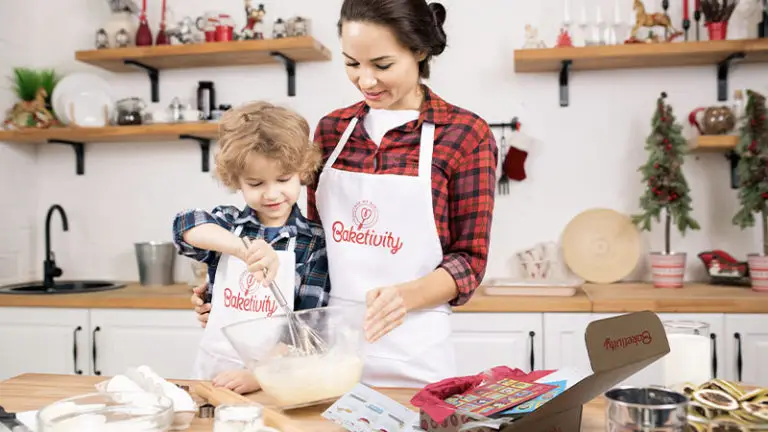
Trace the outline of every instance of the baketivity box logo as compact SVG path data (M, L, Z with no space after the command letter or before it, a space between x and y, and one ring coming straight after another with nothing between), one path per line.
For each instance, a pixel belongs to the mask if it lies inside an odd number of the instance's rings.
M239 289L236 293L229 287L225 288L224 293L224 303L225 307L242 311L247 312L265 313L267 317L271 317L278 308L278 304L266 288L261 286L252 273L246 269L241 274L239 280Z
M604 349L614 351L617 349L624 348L634 345L645 344L650 344L652 340L652 336L648 330L646 330L641 333L636 335L618 338L614 339L606 338L604 344Z
M352 224L348 226L341 221L335 221L332 225L332 237L335 242L340 243L349 243L389 249L390 253L396 254L402 249L403 245L402 239L389 231L382 233L377 233L373 228L378 221L379 217L379 213L375 205L369 201L359 201L352 209Z

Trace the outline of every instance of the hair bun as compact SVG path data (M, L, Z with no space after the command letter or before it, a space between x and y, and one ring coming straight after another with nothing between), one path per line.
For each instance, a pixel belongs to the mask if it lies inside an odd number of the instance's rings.
M432 46L430 52L431 55L436 56L440 55L445 49L447 45L447 37L443 27L446 17L446 10L444 6L437 2L431 2L429 6L435 21L435 42Z
M440 3L436 2L429 3L429 7L433 14L437 25L442 31L442 27L446 19L446 10L444 6Z

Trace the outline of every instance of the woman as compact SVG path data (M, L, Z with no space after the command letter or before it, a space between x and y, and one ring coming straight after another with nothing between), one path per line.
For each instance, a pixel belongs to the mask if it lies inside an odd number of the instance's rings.
M365 330L370 345L362 382L370 386L417 387L456 375L449 317L450 307L467 302L483 277L486 266L494 199L497 146L486 122L473 113L445 102L420 81L430 76L430 60L444 51L447 39L442 27L447 13L439 3L427 4L425 0L344 0L338 25L348 78L363 93L364 101L334 111L320 120L314 139L322 146L325 163L316 183L308 187L308 218L321 222L325 231L331 283L330 305L367 303ZM205 308L197 307L198 313L205 314Z

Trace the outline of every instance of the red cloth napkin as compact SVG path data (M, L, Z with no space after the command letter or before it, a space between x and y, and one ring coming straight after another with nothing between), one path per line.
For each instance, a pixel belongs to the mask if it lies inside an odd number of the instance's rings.
M518 368L514 369L504 366L498 366L476 375L445 379L428 385L414 395L410 401L412 405L419 408L430 416L435 422L441 423L448 417L456 411L456 407L445 402L448 397L466 392L483 384L490 381L495 381L505 378L512 378L526 382L533 382L551 373L555 370L542 370L526 373Z

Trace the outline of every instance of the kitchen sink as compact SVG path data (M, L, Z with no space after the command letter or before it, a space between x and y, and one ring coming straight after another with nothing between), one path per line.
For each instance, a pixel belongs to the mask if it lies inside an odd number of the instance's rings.
M0 286L0 294L10 294L19 295L28 294L32 295L49 294L68 294L92 292L112 290L125 287L125 284L111 281L95 280L78 280L74 281L56 280L52 288L45 288L43 281L39 281L6 285Z

